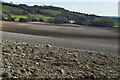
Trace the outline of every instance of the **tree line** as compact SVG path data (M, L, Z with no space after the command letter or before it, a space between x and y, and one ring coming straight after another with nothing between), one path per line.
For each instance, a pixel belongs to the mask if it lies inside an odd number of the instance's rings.
M23 17L19 18L18 22L35 22L33 21L45 22L44 19L40 18L38 19L33 16L27 15L27 17L25 18L21 18ZM5 21L15 21L16 17L11 17L14 15L10 14L6 14L8 15L2 15L2 20Z

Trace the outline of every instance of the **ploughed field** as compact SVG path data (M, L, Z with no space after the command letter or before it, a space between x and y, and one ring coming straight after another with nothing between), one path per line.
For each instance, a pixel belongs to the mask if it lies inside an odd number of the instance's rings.
M89 27L84 26L72 25L73 24L69 25L57 25L53 24L41 23L24 23L8 22L2 22L2 30L5 31L20 33L29 34L43 36L58 37L65 37L63 38L69 37L82 38L80 37L84 38L82 37L89 38L116 38L118 37L116 28L105 28Z
M116 56L118 52L118 33L116 28L105 28L89 27L81 26L73 27L68 25L64 26L48 24L32 23L24 23L6 22L2 22L2 30L4 31L16 33L28 34L32 37L29 37L29 40L27 36L25 39L22 35L18 37L19 36L13 37L12 38L12 34L7 35L6 37L9 37L9 39L15 39L34 43L38 44L39 43L46 44L50 44L54 46L70 48L86 50L98 51L101 52L110 53L114 53ZM41 36L37 39L31 36L34 35ZM5 35L6 34L2 35L5 36Z
M77 78L78 79L85 79L96 80L96 79L100 80L118 79L120 70L118 62L118 59L120 59L120 57L116 56L112 56L111 54L105 54L101 52L96 52L80 50L63 48L61 47L54 47L50 45L30 44L22 42L17 42L8 40L4 40L2 44L2 51L3 49L2 56L2 64L3 64L2 68L1 68L3 72L2 74L3 80L8 80L11 78L19 78L23 80L26 78L30 78L33 80L39 79L44 78L42 79L49 78L64 78L73 79L73 80Z
M118 78L120 70L118 61L120 58L118 55L118 34L116 29L108 28L83 27L83 26L78 27L74 27L67 25L61 26L63 25L40 24L26 23L4 22L2 22L2 38L2 42L0 46L2 49L2 64L1 68L2 72L1 77L5 79L6 78L36 78L32 80L43 78L71 78L76 79L74 78L83 79L92 79L90 80L102 79L104 80L109 79Z

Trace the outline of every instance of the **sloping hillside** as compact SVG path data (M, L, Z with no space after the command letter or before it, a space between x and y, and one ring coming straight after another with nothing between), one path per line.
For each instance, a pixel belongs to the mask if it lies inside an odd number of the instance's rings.
M77 12L73 12L60 7L50 6L40 6L36 5L32 6L29 6L25 4L18 4L20 5L7 3L2 3L3 14L4 14L9 15L8 17L7 15L7 18L3 16L2 19L2 20L9 21L31 22L35 21L37 22L41 21L39 22L45 22L58 24L69 23L75 24L88 26L105 27L118 27L118 18L102 17L104 16L91 15L83 13ZM20 18L25 18L20 20L19 20ZM13 15L10 17L10 13L11 14ZM12 18L13 19L9 19L11 18ZM15 16L17 17L14 17Z
M57 15L61 13L60 11L47 9L42 9L42 11L52 15L53 16Z
M9 6L3 5L2 4L2 8L3 12L13 12L11 11L21 12L25 11L25 10L18 8Z

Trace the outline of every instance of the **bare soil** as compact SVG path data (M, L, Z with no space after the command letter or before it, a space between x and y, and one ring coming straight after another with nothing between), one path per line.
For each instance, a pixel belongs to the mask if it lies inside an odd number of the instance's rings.
M6 78L10 79L11 78L20 78L23 80L26 78L35 78L32 80L44 78L42 79L49 78L62 78L75 79L73 78L82 79L96 80L114 79L118 79L120 70L118 61L119 57L118 56L114 56L114 58L112 55L108 54L107 55L103 53L86 51L71 49L56 47L54 47L50 45L39 45L41 44L36 45L32 44L17 42L7 40L7 41L4 40L1 46L3 51L2 54L2 62L3 64L2 69L3 73L2 74L3 80L7 80Z

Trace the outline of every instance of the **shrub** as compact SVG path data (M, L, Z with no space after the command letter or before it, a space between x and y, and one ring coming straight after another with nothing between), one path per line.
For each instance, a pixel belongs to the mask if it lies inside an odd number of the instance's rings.
M40 23L41 22L46 22L41 18L39 18Z
M2 20L5 21L6 21L6 18L2 16Z
M52 18L51 18L46 21L49 23L54 23L54 19Z
M26 18L21 18L20 17L19 22L28 22L28 19Z
M28 15L28 20L29 22L33 21L37 21L39 20L35 17L30 15Z
M11 18L10 21L15 21L15 18Z
M35 18L32 18L33 23L35 21L39 21Z
M13 17L10 18L6 17L7 18L3 17L2 16L2 20L7 21L15 21L15 18L11 18Z

